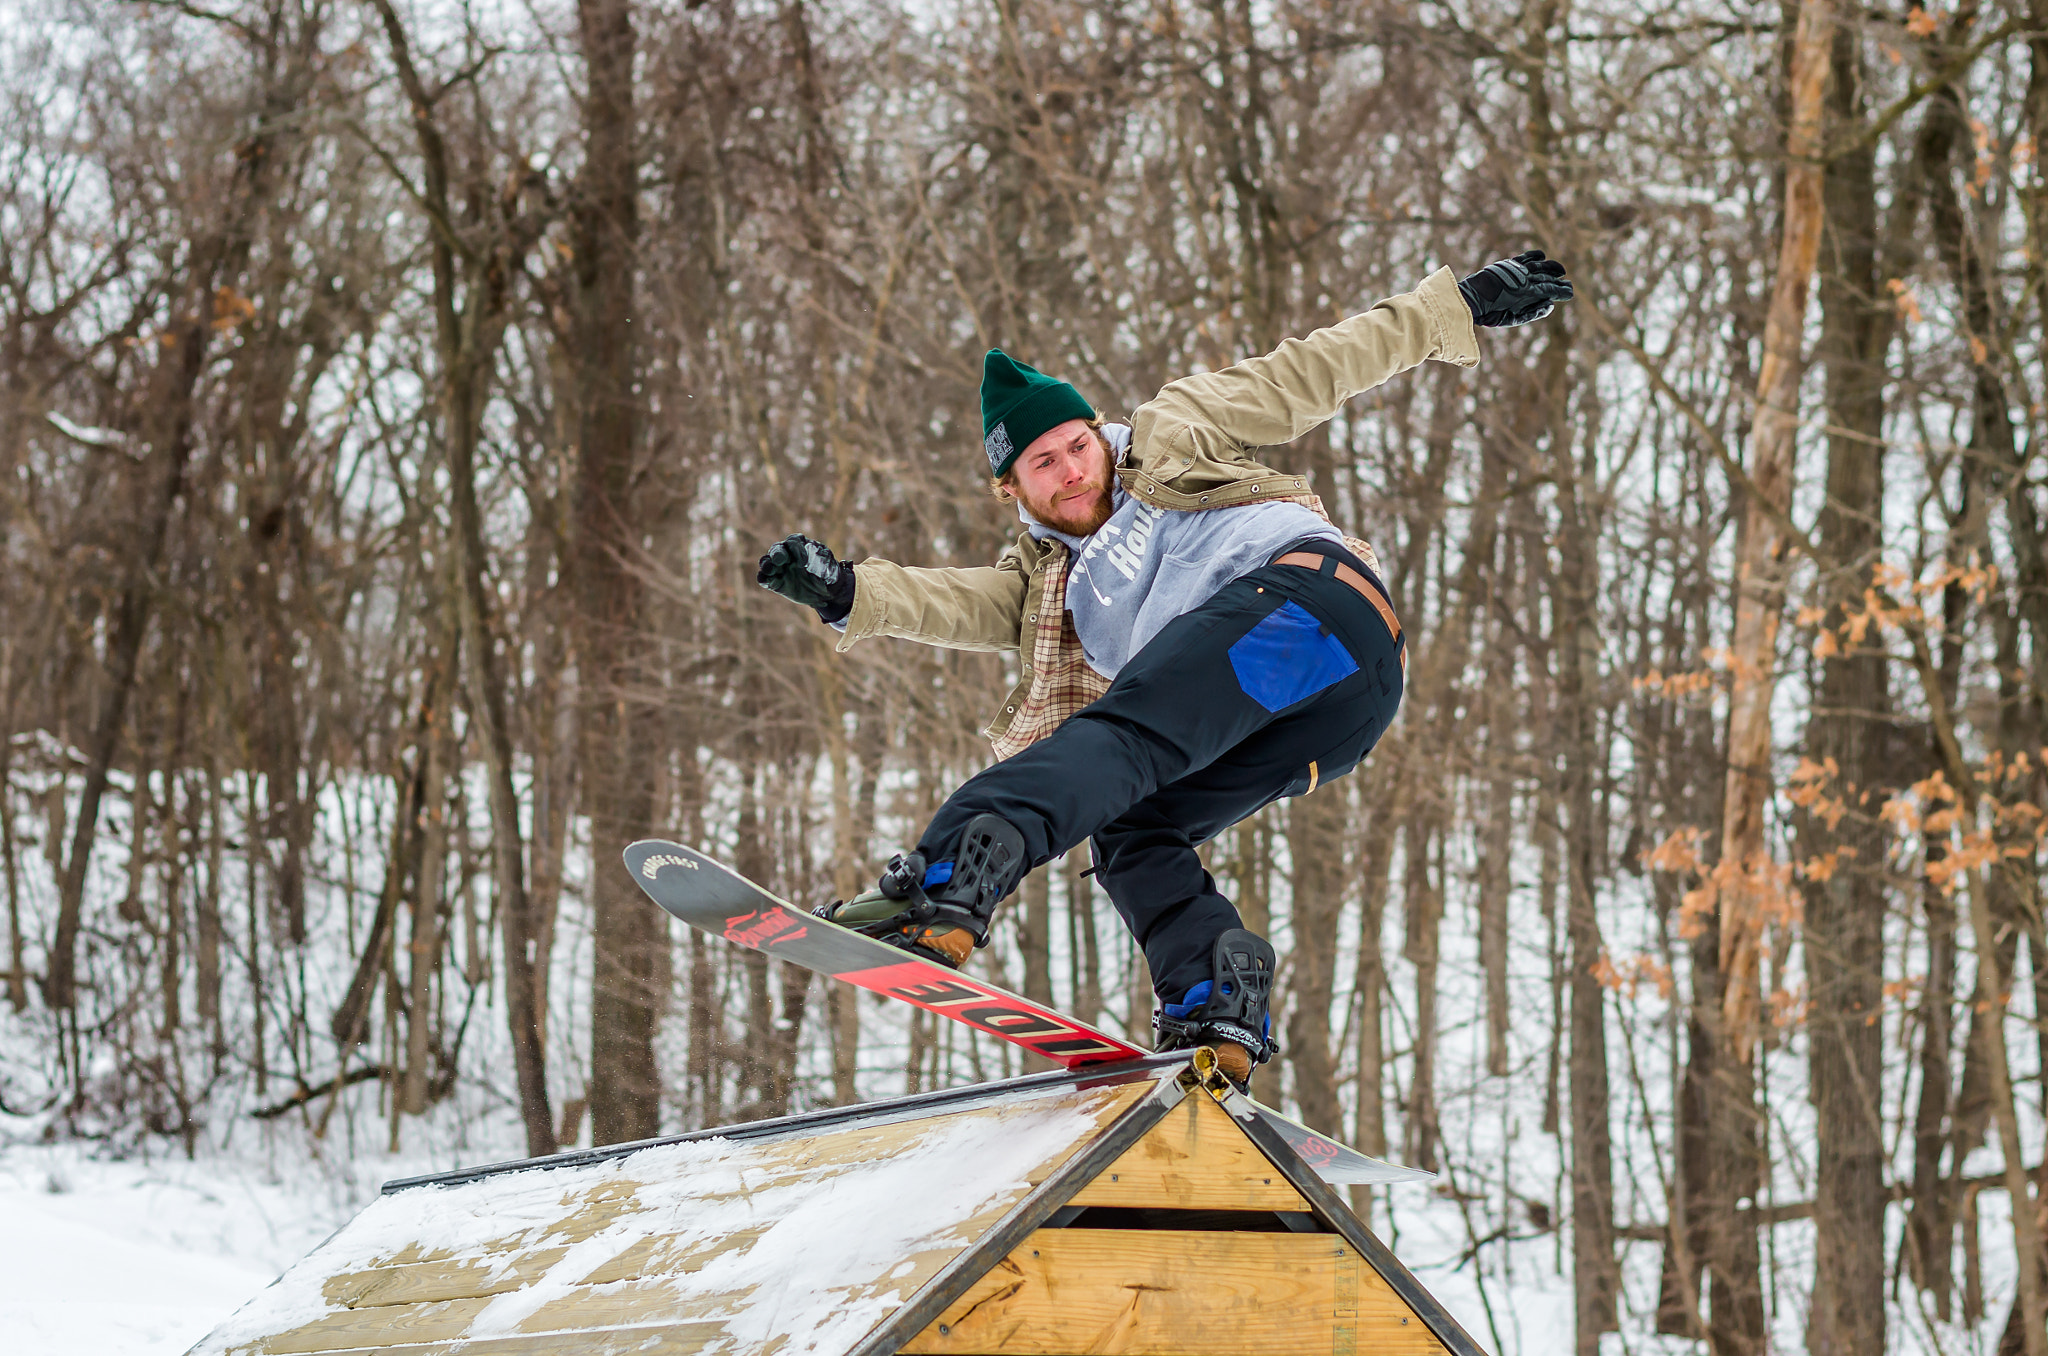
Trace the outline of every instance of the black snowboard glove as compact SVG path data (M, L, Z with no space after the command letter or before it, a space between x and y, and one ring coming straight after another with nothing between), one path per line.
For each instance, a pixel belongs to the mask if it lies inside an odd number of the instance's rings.
M1561 262L1547 259L1542 250L1530 250L1508 259L1496 262L1457 284L1478 326L1493 327L1519 326L1549 316L1557 302L1570 301L1574 293Z
M800 534L791 534L758 559L757 583L787 599L814 608L825 623L836 623L848 617L856 594L853 564L837 560L827 546Z

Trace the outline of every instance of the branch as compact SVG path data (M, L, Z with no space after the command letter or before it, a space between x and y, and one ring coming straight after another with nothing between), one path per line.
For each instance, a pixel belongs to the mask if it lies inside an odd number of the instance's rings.
M1632 356L1656 390L1670 400L1707 443L1708 448L1732 482L1739 486L1753 501L1761 505L1787 537L1789 545L1818 564L1826 565L1826 557L1791 517L1788 510L1779 507L1759 489L1724 440L1692 404L1665 379L1660 366L1644 348L1626 336L1597 306L1588 301L1574 307L1576 313L1588 316L1599 330Z
M45 422L64 436L86 447L98 450L130 450L130 437L119 430L80 426L56 410L45 411Z
M388 170L408 197L412 199L426 217L431 228L450 250L467 263L475 263L476 253L462 238L441 207L413 183L396 160L369 132L357 119L347 117L343 122Z
M254 27L242 20L225 13L205 8L189 0L141 0L146 6L161 9L167 9L186 16L223 25L234 30L253 46L263 47L264 40Z
M1859 133L1847 141L1825 150L1822 159L1830 161L1852 154L1882 137L1898 120L1930 95L1951 84L1989 47L2018 32L2024 27L2023 18L2014 17L1969 46L1924 81L1918 82Z
M1811 1218L1814 1208L1813 1201L1803 1201L1741 1208L1736 1213L1745 1226L1770 1226ZM1615 1231L1617 1237L1632 1241L1663 1242L1669 1235L1669 1224L1652 1221L1618 1225ZM2006 1190L2007 1182L2002 1171L1946 1179L1943 1184L1970 1192ZM1887 1188L1887 1200L1894 1202L1903 1202L1914 1198L1911 1183L1895 1183ZM2030 1176L2038 1172L2039 1168L2027 1168L2026 1173Z
M356 1068L334 1079L310 1086L302 1083L299 1091L286 1099L268 1106L253 1109L249 1114L255 1119L264 1120L277 1118L321 1096L351 1085L383 1077L391 1071L381 1064Z

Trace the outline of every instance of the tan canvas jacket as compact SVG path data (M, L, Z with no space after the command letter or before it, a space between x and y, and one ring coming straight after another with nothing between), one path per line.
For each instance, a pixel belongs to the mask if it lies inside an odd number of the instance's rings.
M1278 471L1253 458L1253 450L1288 443L1332 418L1348 399L1430 359L1470 368L1479 361L1475 328L1450 269L1436 271L1415 291L1382 300L1366 311L1225 370L1177 379L1134 413L1132 449L1117 473L1126 491L1154 507L1189 511L1288 499L1324 512L1304 477ZM913 568L877 559L858 562L856 595L838 650L879 635L970 651L1019 651L1024 657L1019 680L985 729L999 759L1017 753L1106 691L1109 681L1087 664L1064 601L1069 551L1064 544L1022 533L991 568ZM1378 568L1368 544L1347 537L1352 549Z

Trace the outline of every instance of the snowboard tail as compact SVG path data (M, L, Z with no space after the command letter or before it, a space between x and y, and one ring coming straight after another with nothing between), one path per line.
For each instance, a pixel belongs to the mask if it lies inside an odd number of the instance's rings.
M1014 993L807 913L696 850L659 839L629 845L623 859L644 892L667 912L698 930L964 1024L1039 1055L1069 1070L1147 1058L1149 1051ZM1254 1101L1257 1117L1287 1140L1326 1180L1336 1183L1378 1183L1426 1179L1433 1174L1373 1160Z

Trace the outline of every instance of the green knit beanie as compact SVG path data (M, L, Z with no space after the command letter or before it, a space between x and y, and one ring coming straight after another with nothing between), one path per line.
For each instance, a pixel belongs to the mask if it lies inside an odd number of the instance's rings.
M1094 419L1095 411L1070 385L1047 376L993 348L985 356L983 379L980 392L984 426L984 448L994 477L1002 477L1026 447L1048 430L1073 419Z

